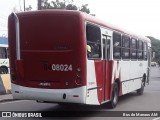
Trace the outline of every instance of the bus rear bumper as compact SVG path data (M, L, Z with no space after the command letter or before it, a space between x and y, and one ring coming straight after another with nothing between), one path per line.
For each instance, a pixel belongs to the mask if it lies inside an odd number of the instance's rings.
M65 89L51 89L31 88L18 85L12 83L12 90L13 98L15 99L30 100L34 100L43 101L59 103L60 102L72 103L76 103L85 104L86 102L86 86L78 87L79 88Z

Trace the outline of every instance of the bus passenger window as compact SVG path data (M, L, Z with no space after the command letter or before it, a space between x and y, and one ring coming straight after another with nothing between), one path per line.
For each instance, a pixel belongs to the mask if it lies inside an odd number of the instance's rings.
M120 59L121 57L121 34L116 32L114 32L113 35L113 58L116 59Z
M101 57L101 35L100 28L94 25L88 24L87 23L86 30L87 44L87 57L90 59L100 59Z
M138 42L138 48L137 55L138 59L143 59L143 43L140 39Z
M131 59L137 59L137 40L133 38L131 40Z
M122 58L125 59L130 59L130 37L126 36L123 36L122 43L122 48L123 46L122 51Z

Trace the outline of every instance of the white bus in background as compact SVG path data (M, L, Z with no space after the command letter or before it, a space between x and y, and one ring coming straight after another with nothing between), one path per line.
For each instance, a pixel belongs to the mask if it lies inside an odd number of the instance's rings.
M6 44L0 44L0 74L8 74L9 72L9 64L8 51L8 45Z

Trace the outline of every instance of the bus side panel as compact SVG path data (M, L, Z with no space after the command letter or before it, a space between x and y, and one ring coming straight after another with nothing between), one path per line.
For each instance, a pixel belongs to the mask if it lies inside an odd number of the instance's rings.
M104 61L100 60L95 60L95 70L96 74L95 72L96 76L97 90L98 97L99 103L103 102L104 98L104 94L103 94L105 89L104 88L104 73L105 75L104 70Z
M110 100L111 86L112 69L112 67L113 61L108 61L104 60L102 61L95 61L95 65L96 75L97 87L100 89L97 89L98 99L100 103L102 103L106 101Z
M121 65L120 61L114 61L113 59L112 64L112 69L111 82L111 87L110 91L111 89L110 94L110 101L111 99L113 85L116 80L119 80L119 95L120 97L123 93L122 92L122 72Z
M110 100L111 92L111 83L112 71L112 67L113 61L108 61L96 60L93 62L92 60L88 60L87 63L87 90L88 88L87 97L87 104L93 104L97 105L103 103L105 101L106 101Z
M100 105L100 101L99 103L100 98L98 98L98 94L97 90L98 86L96 78L96 75L95 64L94 60L87 60L87 91L86 104L99 105ZM101 96L100 94L99 96Z
M119 94L120 96L128 93L138 89L141 88L141 81L144 74L147 74L147 67L144 66L146 66L146 62L144 61L114 61L113 64L113 68L112 73L113 71L112 78L112 85L114 84L115 80L119 80L120 84L120 89Z
M110 99L111 93L110 95L111 91L111 85L112 75L112 71L113 61L106 61L106 84L103 86L106 87L105 90L105 100L110 100Z

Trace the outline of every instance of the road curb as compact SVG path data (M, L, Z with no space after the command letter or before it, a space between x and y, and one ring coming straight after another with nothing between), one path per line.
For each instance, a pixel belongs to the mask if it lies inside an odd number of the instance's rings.
M0 99L0 103L8 102L15 101L23 101L20 99Z
M0 103L4 102L15 101L17 100L13 99L0 99Z
M7 94L5 95L0 95L0 104L1 102L14 101L15 99L14 100L12 94Z

